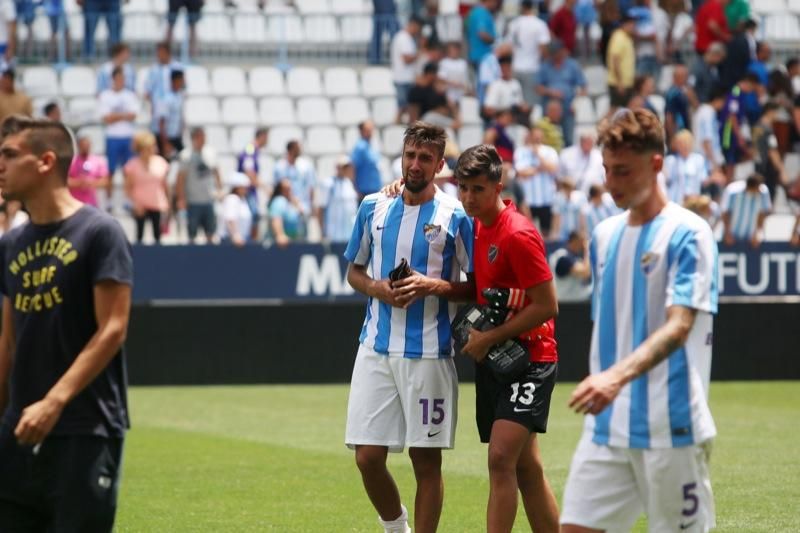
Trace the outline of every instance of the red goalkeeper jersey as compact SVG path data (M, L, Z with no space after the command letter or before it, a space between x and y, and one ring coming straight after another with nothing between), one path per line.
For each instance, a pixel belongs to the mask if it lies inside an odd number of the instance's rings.
M474 222L475 240L473 258L475 278L478 292L477 301L481 304L487 303L482 294L483 289L490 288L527 289L553 279L547 260L543 239L533 224L524 216L518 212L510 200L504 200L506 207L497 218L492 226L484 226L476 218ZM524 333L519 337L530 351L532 362L554 362L558 360L556 342L554 336L554 322L551 318L543 324ZM531 302L526 297L525 306Z

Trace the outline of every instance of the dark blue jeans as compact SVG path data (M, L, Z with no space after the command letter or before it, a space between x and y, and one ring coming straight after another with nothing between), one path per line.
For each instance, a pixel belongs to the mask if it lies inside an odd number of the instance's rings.
M388 32L390 39L399 31L399 24L396 15L392 14L375 14L373 17L373 33L368 52L368 60L370 64L380 64L382 61L382 41L384 32Z
M122 22L121 7L120 0L85 0L83 9L84 17L84 33L83 54L86 59L93 59L95 54L95 34L98 22L101 16L104 18L108 28L108 48L121 41Z

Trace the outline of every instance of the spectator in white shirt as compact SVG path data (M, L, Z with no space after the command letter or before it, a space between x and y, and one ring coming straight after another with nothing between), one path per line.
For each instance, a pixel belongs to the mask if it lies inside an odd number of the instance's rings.
M447 44L447 56L439 62L438 77L447 84L446 96L450 105L457 105L460 100L469 90L469 82L468 63L462 56L462 47L460 42L455 41Z
M524 99L522 88L519 81L513 77L512 62L512 57L508 56L499 57L501 78L489 84L483 106L483 117L495 117L500 110L511 109L517 123L528 126L530 122L529 118L531 107Z
M545 48L551 39L548 25L536 15L533 8L534 2L530 0L523 0L520 4L520 15L512 20L508 25L506 39L513 45L513 61L512 65L514 76L520 83L522 87L524 100L531 105L536 104L536 77L539 71L541 58L545 53Z
M562 178L570 178L575 184L577 189L587 195L591 185L602 185L605 178L605 173L601 151L595 146L595 135L593 130L586 129L579 132L579 143L565 148L560 153L560 166L559 173Z
M420 34L422 22L418 17L412 16L404 28L395 34L391 41L390 54L392 75L396 90L398 113L397 122L400 123L400 118L407 108L407 101L408 93L414 83L417 72L416 63L419 54L416 40Z
M319 205L323 214L321 218L323 236L327 242L336 243L347 243L352 233L358 208L358 194L354 186L354 167L349 157L345 155L339 157L336 164L336 175L321 182L319 189Z
M140 108L139 100L135 93L125 87L125 77L123 68L118 66L112 70L112 88L104 91L99 96L99 114L105 127L106 143L106 155L108 162L108 169L110 178L108 188L109 198L111 193L113 177L117 168L122 168L132 156L132 140L135 130L135 120Z
M499 58L507 56L511 56L513 48L510 43L498 43L494 48L492 54L487 54L481 62L478 69L476 84L476 92L480 105L483 106L485 99L487 89L490 84L501 77L501 71L499 62Z
M223 200L220 219L221 223L219 227L219 237L222 244L232 244L238 247L242 247L248 242L251 232L252 216L246 198L247 192L250 185L250 179L241 172L233 172L226 180L226 185L230 187L230 191Z

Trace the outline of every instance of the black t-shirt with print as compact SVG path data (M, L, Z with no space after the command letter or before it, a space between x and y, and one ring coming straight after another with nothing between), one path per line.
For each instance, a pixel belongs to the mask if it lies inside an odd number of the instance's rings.
M10 383L10 401L4 415L4 422L14 427L25 407L42 399L69 368L97 330L93 292L95 285L103 281L112 281L132 286L133 272L131 248L118 222L108 215L91 206L83 206L74 214L60 222L44 225L29 223L11 231L0 239L0 292L11 302L16 345ZM129 426L127 402L127 373L124 352L121 348L108 365L89 386L68 403L51 435L94 435L106 437L121 437Z

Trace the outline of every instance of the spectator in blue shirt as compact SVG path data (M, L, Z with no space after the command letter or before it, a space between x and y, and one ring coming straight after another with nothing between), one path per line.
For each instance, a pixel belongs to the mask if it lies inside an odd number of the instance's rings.
M748 67L748 72L754 73L759 79L759 81L762 85L767 86L769 79L769 66L768 66L771 56L771 49L769 44L765 41L758 41L756 47L756 58L751 61Z
M545 108L551 99L561 101L563 114L561 124L563 132L565 146L573 145L573 134L575 123L574 111L571 106L575 95L585 95L587 83L581 67L577 61L569 56L569 52L560 40L554 39L549 46L550 53L548 59L543 62L538 77L537 91L542 97L542 104Z
M477 70L484 57L492 51L492 46L495 41L497 34L493 13L498 9L498 0L481 0L481 2L473 7L470 11L466 21L466 39L469 46L468 58L473 67Z
M360 136L353 149L350 158L355 171L355 185L361 199L367 195L376 192L381 188L382 182L378 166L380 159L380 153L371 145L371 140L374 129L374 123L370 120L366 120L358 125Z

